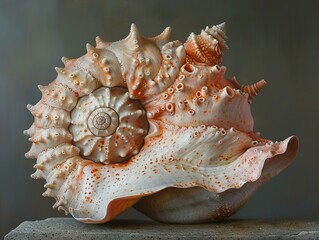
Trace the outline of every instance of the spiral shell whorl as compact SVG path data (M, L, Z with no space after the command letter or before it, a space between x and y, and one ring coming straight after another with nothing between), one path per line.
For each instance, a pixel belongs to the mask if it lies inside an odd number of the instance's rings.
M119 124L118 120L118 116L116 112L111 108L105 107L101 107L96 109L90 114L90 115L87 121L87 125L88 125L90 131L96 136L103 137L108 136L114 133Z
M196 35L193 33L189 36L184 45L187 55L187 61L190 63L194 62L203 63L212 66L221 63L223 52L224 49L228 48L225 40L226 38L226 32L225 23L217 25L212 27L213 28L206 27L206 29L201 31L200 35Z
M47 86L38 86L42 94L41 100L34 106L30 105L26 106L34 116L34 122L30 128L24 132L32 143L31 149L25 154L27 158L37 158L36 171L31 176L35 178L44 178L48 182L45 186L48 190L42 195L53 197L58 201L53 205L60 210L76 213L70 205L74 196L74 188L78 182L74 180L76 173L80 173L87 164L95 164L87 159L108 164L124 162L139 152L144 143L144 139L148 131L148 124L143 106L139 101L146 100L159 94L173 82L178 74L179 68L185 61L185 52L181 43L169 42L170 34L170 27L166 28L160 35L150 38L146 38L140 35L135 25L132 24L130 33L126 39L112 43L106 42L97 37L97 44L96 48L87 43L87 53L79 58L71 59L62 57L65 68L55 68L58 74L57 78ZM90 112L85 105L81 110L76 105L84 102L85 98L90 100ZM87 110L87 118L75 117L75 111ZM170 53L170 59L165 57ZM101 103L103 97L106 102ZM167 75L166 70L170 69Z
M72 134L75 145L81 149L81 153L84 157L97 162L110 163L122 162L138 152L143 143L144 137L147 135L148 125L144 109L138 101L131 100L126 89L117 87L113 88L101 87L88 96L81 97L75 109L71 113L72 122L70 126L70 130Z

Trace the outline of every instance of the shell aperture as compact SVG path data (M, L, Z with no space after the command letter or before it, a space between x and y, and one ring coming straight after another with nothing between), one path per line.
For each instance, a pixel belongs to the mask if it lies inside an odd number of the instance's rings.
M37 159L33 178L42 178L46 180L44 196L51 196L57 201L53 206L70 214L79 221L98 223L107 222L138 202L136 208L156 220L167 222L204 222L224 219L236 212L249 198L258 187L287 167L295 157L299 140L294 136L278 142L262 138L253 131L253 119L250 109L253 100L267 83L263 80L251 85L240 85L234 77L230 79L225 78L226 67L220 66L224 50L227 49L225 24L208 27L197 35L192 33L183 45L180 41L170 41L170 28L166 28L162 33L155 37L148 38L141 35L133 23L129 34L125 39L115 42L107 42L97 38L96 48L88 44L86 55L74 59L62 58L65 68L56 68L59 76L47 86L39 86L43 98L35 105L27 107L35 118L32 126L24 132L33 144L25 157Z

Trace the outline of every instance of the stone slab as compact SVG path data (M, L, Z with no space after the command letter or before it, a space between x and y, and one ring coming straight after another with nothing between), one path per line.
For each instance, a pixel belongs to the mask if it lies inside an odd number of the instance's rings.
M143 239L169 239L167 240L188 239L202 240L211 239L319 239L319 221L293 220L233 220L217 223L187 225L173 224L164 224L153 222L126 220L116 220L106 224L95 225L80 223L71 218L48 218L48 219L37 221L26 221L22 223L15 229L5 236L5 240L18 240L31 239L35 240L44 239L57 239L61 240L68 239L84 240L96 239L111 240L123 239L127 240L132 239L138 240Z

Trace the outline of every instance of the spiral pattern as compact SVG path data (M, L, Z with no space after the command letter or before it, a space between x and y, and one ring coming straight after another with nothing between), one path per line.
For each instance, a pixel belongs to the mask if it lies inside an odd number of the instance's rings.
M96 136L107 136L111 135L115 131L119 124L118 119L118 115L112 108L102 107L93 111L90 115L88 119L87 124L91 133L95 135Z
M148 124L145 112L142 106L138 101L130 99L126 89L118 87L110 88L102 86L89 95L84 96L80 98L76 106L71 113L71 124L69 128L75 145L80 148L82 156L96 162L111 163L122 162L129 158L133 155L137 154L143 143L144 138L147 133L148 128Z

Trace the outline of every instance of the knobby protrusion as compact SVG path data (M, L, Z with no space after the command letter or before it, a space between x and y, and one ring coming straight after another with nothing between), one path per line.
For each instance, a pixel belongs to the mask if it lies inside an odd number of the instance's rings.
M67 64L70 59L69 59L64 56L61 58L61 60L66 66Z
M141 36L136 25L134 23L132 24L131 25L130 32L126 39L128 40L132 39L130 40L133 40L136 44L140 42L141 38Z
M90 53L94 52L95 49L91 44L87 43L86 46L87 52Z
M95 40L96 42L96 48L106 48L112 44L112 42L108 42L103 40L101 37L97 36Z
M96 40L96 46L98 46L102 44L103 42L103 41L98 35L95 40Z
M169 42L171 34L171 29L172 28L169 27L165 28L163 32L160 34L154 37L148 39L155 42L158 47L162 47L164 45Z

